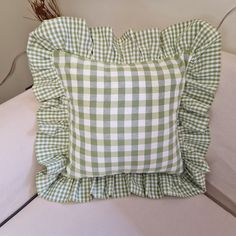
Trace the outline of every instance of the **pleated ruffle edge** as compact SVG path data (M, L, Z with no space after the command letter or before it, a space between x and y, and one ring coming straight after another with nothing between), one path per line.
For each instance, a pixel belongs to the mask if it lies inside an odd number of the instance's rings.
M87 202L94 198L103 199L129 196L133 194L143 197L154 198L160 198L164 196L187 197L206 192L205 174L210 170L205 159L210 141L208 112L213 100L219 82L221 54L221 40L219 32L206 22L199 20L193 20L173 25L161 31L155 28L134 32L130 30L117 39L110 27L88 27L83 19L68 17L60 17L55 19L45 21L35 30L30 34L27 49L29 64L34 80L33 90L41 105L37 113L38 129L35 146L37 161L46 168L37 174L36 185L39 196L51 201L62 202ZM184 55L186 67L186 82L179 109L178 118L178 134L181 152L184 164L184 172L179 175L171 175L160 173L144 174L119 174L110 176L78 179L70 178L65 175L65 171L67 163L68 143L69 136L68 125L67 102L64 91L53 64L53 50L62 50L92 59L115 63L131 63L162 59L178 55ZM103 51L99 50L102 43Z

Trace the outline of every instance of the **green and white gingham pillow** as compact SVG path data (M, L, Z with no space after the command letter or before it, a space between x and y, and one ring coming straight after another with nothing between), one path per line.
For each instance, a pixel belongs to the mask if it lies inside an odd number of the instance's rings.
M68 17L61 17L45 21L34 31L30 34L27 49L29 64L34 80L33 90L41 105L37 113L38 130L36 140L35 149L38 162L46 168L37 174L36 181L39 196L52 201L63 202L87 202L94 198L103 199L128 196L132 194L144 197L155 198L166 196L188 197L205 192L205 174L209 169L205 159L210 140L208 111L211 105L219 82L220 68L220 53L221 39L217 30L202 20L193 20L173 25L161 31L155 28L135 32L129 29L122 37L116 38L110 27L88 27L83 19Z
M65 52L54 51L54 63L65 90L68 103L69 125L69 162L66 169L69 177L77 178L84 177L94 177L124 173L155 173L160 172L177 174L182 172L183 167L177 135L177 111L184 86L184 73L185 67L183 59L177 58L168 58L164 60L130 64L117 64L105 63L87 59Z

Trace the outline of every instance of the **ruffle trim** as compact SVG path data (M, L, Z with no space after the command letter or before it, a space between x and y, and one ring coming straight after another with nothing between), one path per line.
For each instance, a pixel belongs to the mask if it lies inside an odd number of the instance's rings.
M210 140L208 123L209 123L208 111L212 102L219 82L220 72L221 41L219 32L207 23L198 19L173 25L162 31L158 29L149 29L136 32L129 30L120 38L116 38L110 27L88 27L83 19L68 17L61 17L45 21L34 31L30 34L27 49L29 64L34 80L33 90L41 105L37 113L38 130L35 144L36 156L39 163L47 168L37 174L36 183L39 196L52 201L61 202L87 202L94 198L103 199L128 196L134 194L142 197L159 198L165 196L188 197L205 192L205 175L209 168L205 159ZM67 177L65 172L67 163L68 143L69 132L68 125L67 103L63 88L53 64L52 56L54 50L62 50L92 59L115 63L131 63L162 59L176 55L184 54L186 67L186 82L180 105L178 117L178 134L181 152L184 164L184 172L180 175L170 175L161 173L141 174L120 174L102 177L76 179ZM102 42L103 51L99 50Z

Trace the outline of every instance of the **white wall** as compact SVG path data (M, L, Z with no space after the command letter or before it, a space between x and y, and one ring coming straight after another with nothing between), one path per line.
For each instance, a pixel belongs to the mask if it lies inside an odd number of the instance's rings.
M136 29L141 29L153 27L158 27L162 29L171 24L195 18L198 18L206 20L213 25L217 26L224 14L236 4L236 0L58 0L63 15L77 16L86 19L88 25L94 26L99 25L108 25L113 27L114 31L117 36L121 36L128 28ZM8 71L12 58L19 52L25 50L27 41L28 35L39 23L24 19L23 16L31 16L27 9L28 5L28 0L1 0L0 11L0 81ZM0 87L0 103L5 101L21 92L33 82L27 64L26 55L18 61L15 73L4 85ZM221 29L223 42L223 50L236 54L236 11L226 20Z
M26 45L29 32L33 30L38 23L30 20L24 19L23 16L31 15L27 11L28 4L28 0L1 0L0 3L0 80L2 80L9 70L12 61L16 54L26 49ZM10 98L20 93L25 90L25 88L31 85L32 81L28 67L26 55L23 55L18 61L16 65L16 69L13 75L4 85L0 87L0 103L5 101Z
M195 18L206 20L216 27L226 12L233 7L236 6L236 0L78 0L59 0L58 2L64 15L78 16L86 19L88 24L93 26L100 25L107 25L112 26L117 36L119 36L129 28L138 29L142 29L148 27L157 27L162 29L168 25L176 23L180 21L184 21ZM229 52L236 53L236 11L227 18L227 19L222 26L221 30L223 37L223 49Z

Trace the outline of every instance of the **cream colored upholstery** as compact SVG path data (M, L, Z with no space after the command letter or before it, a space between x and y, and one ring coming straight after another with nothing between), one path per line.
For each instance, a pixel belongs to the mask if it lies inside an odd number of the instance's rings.
M0 222L1 222L16 210L35 194L36 190L35 191L34 176L38 165L34 156L34 151L33 147L35 138L36 128L36 110L39 108L31 89L27 91L21 94L12 99L7 102L0 105L0 180L0 188L1 192L0 197Z
M211 111L211 120L210 124L211 128L211 143L207 157L211 170L207 177L207 193L222 205L232 211L236 216L236 56L228 53L222 53L222 70L220 84Z
M235 236L236 228L236 221L234 217L203 195L187 199L169 199L153 200L133 197L120 199L94 201L86 204L69 204L65 205L50 202L37 198L14 218L0 229L0 235L9 236L88 236L96 235L97 236Z

